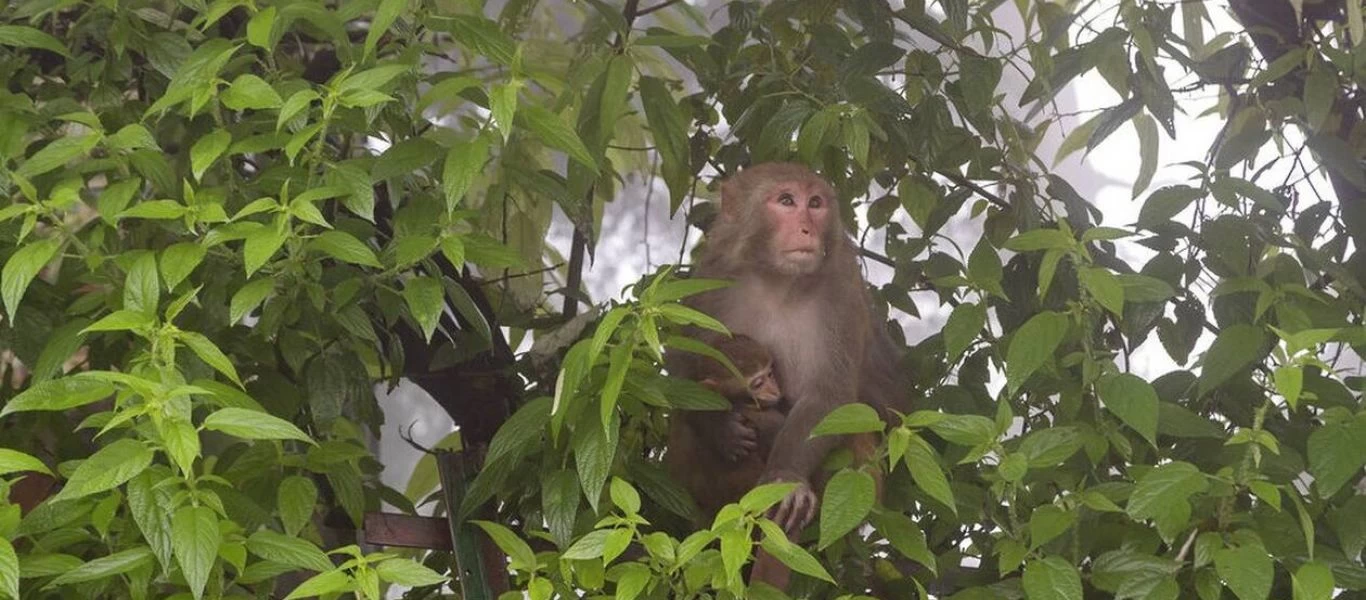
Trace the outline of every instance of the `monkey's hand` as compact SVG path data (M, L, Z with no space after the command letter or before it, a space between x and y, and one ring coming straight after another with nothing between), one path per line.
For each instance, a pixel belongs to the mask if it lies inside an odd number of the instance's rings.
M781 482L791 482L799 484L783 500L769 511L769 518L779 525L786 532L790 535L794 535L799 532L815 517L819 501L807 480L798 476L782 473L769 477L765 477L761 483Z
M758 435L757 430L740 412L732 410L726 415L724 426L720 428L716 436L716 446L729 462L738 462L756 451L758 447Z

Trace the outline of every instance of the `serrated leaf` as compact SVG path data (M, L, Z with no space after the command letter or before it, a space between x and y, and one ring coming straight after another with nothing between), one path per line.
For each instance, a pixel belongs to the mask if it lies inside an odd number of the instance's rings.
M1017 389L1039 368L1052 361L1054 353L1064 337L1070 325L1067 315L1051 311L1043 311L1034 316L1012 334L1007 356L1006 374L1008 387L1012 392Z
M1004 247L1012 251L1021 252L1044 250L1064 250L1072 248L1076 243L1070 235L1057 229L1033 229L1016 235L1005 242Z
M47 50L61 55L67 58L72 58L71 52L56 38L47 33L31 27L15 25L0 26L0 45L15 47L37 48Z
M91 372L83 372L56 379L36 383L12 398L0 410L0 417L16 412L33 411L62 411L81 406L106 398L114 393L114 387Z
M59 576L48 584L48 588L103 579L132 571L150 563L154 560L152 550L145 546L138 546L86 562L76 569Z
M144 471L151 463L155 455L154 451L142 442L126 438L115 441L97 451L77 467L66 484L56 497L65 500L70 500L105 491L117 487Z
M378 268L383 267L375 253L366 244L347 232L334 230L321 233L309 242L310 248L324 253L338 260L353 264Z
M836 473L826 485L820 507L818 548L825 548L862 523L874 505L876 493L876 485L872 477L867 473L859 470L843 469Z
M286 596L284 600L293 600L297 598L303 598L328 595L351 589L352 581L345 572L338 570L331 570L318 574L303 582Z
M51 474L51 472L43 462L34 457L19 451L6 448L0 448L0 475L29 471Z
M229 314L229 325L235 324L261 304L273 291L275 281L269 278L262 278L250 282L238 289L231 298Z
M220 93L220 99L230 110L241 111L250 109L257 110L279 108L283 103L283 99L268 82L253 74L247 73L237 77L229 87Z
M231 144L232 138L231 134L225 129L218 129L209 134L202 137L193 145L190 151L192 173L196 181L200 180L209 167L226 151Z
M1096 386L1099 397L1106 408L1155 447L1158 421L1158 396L1152 386L1146 381L1134 375L1125 373L1102 378Z
M4 307L11 323L17 321L17 311L19 304L32 280L56 255L62 244L60 238L46 238L27 244L11 255L0 272L0 292L3 296Z
M387 33L392 25L408 6L408 0L381 0L366 36L364 44L364 53L366 57L372 55L380 38Z
M810 435L815 436L872 432L881 432L884 428L884 424L876 409L866 403L854 402L839 406L826 415L813 429Z
M1321 498L1330 498L1344 485L1359 474L1366 461L1366 421L1359 419L1346 423L1335 423L1322 426L1310 434L1307 445L1309 472L1315 477L1315 486Z
M535 104L529 104L520 111L528 129L539 139L548 146L565 152L573 159L597 174L599 167L593 157L573 129L561 116Z
M442 186L446 202L447 212L453 211L465 196L476 175L482 171L489 153L490 141L484 136L478 136L468 142L463 142L451 148L447 154L443 169Z
M181 242L170 246L163 250L159 265L161 277L168 289L173 290L179 283L183 281L199 266L207 252L206 248L196 243L188 242Z
M1215 553L1214 561L1216 570L1224 582L1239 600L1264 600L1269 597L1273 583L1274 571L1274 564L1264 549L1252 546L1222 549Z
M911 435L908 439L908 443L904 459L918 488L931 497L948 507L953 513L957 514L954 496L934 450L920 435Z
M436 585L446 582L449 578L434 571L412 560L404 558L394 558L380 562L375 568L377 573L381 580L404 586L415 587Z
M1240 323L1224 328L1216 337L1202 359L1202 368L1198 381L1198 396L1203 396L1219 386L1257 360L1262 353L1266 336L1261 327Z
M191 331L181 331L180 340L196 354L200 359L233 382L242 388L242 383L231 360L210 340L201 334Z
M20 564L18 556L10 542L5 537L0 537L0 596L19 600Z
M440 281L434 277L415 277L406 282L403 289L403 297L413 317L417 322L426 340L430 340L439 321L444 305L444 296L443 287Z
M249 277L265 265L280 249L288 239L288 233L273 224L253 230L247 234L244 242L243 257L245 273Z
M790 541L782 530L774 522L767 520L763 520L759 522L764 534L760 545L764 550L794 571L829 582L834 583L834 580L818 560L801 547ZM744 540L743 551L748 554L749 548L748 541ZM743 535L743 530L733 530Z
M1097 267L1088 267L1080 270L1079 275L1079 280L1082 285L1101 306L1118 317L1122 317L1123 313L1125 294L1124 288L1115 274L1106 269Z
M1209 483L1203 474L1193 465L1183 462L1170 462L1154 468L1139 479L1129 499L1126 510L1130 517L1139 521L1152 519L1165 539L1171 539L1189 521L1191 509L1187 498L1208 488Z
M963 303L954 308L942 331L946 352L946 359L950 362L956 362L957 358L968 348L985 326L987 321L987 311L984 304Z
M1026 596L1030 600L1082 600L1083 596L1080 575L1075 566L1061 557L1051 556L1038 560L1033 560L1025 565L1022 581Z
M172 546L176 560L196 600L202 597L213 565L217 556L221 539L216 512L206 506L187 506L178 508L172 518Z
M329 571L333 567L332 563L320 549L309 541L296 537L284 535L270 530L261 530L252 534L246 541L247 548L252 554L265 559L303 569L321 572Z
M13 173L21 178L29 180L65 165L72 160L85 155L98 143L100 136L93 134L62 137L48 144L26 160L21 161Z
M277 492L277 507L286 534L295 535L307 525L312 517L318 496L316 484L308 477L294 475L288 477L281 482Z
M292 439L314 444L313 440L294 424L269 414L249 409L229 407L220 409L207 417L204 421L202 427L209 430L217 431L243 439L253 440L266 439Z

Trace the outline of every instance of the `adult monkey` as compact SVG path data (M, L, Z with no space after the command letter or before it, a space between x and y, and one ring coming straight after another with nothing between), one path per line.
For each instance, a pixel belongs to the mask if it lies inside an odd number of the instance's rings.
M883 331L870 321L870 303L853 242L845 231L833 187L806 167L789 163L766 163L748 168L721 184L721 211L708 233L694 276L734 280L733 286L692 297L688 304L722 321L733 333L749 335L773 353L776 372L792 407L776 438L759 482L785 481L799 484L769 515L791 535L806 525L815 516L818 501L812 487L812 477L830 451L847 440L834 435L808 439L813 427L837 406L861 400L882 412L899 404L895 350ZM696 432L724 451L753 447L755 433L734 411L683 413ZM680 357L677 363L686 377L690 359Z

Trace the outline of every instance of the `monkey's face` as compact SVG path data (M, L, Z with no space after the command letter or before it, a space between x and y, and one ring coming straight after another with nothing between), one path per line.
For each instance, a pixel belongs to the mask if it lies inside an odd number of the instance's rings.
M823 181L815 177L775 183L764 190L763 209L771 234L769 238L770 263L780 274L798 276L811 274L818 270L824 260L831 231L833 190Z
M747 387L750 395L758 407L766 409L777 406L781 397L781 391L774 376L771 364L758 373L750 377L747 382Z

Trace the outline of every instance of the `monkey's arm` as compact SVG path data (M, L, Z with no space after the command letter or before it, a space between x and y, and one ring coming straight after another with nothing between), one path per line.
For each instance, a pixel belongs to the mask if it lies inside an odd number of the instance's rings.
M816 379L795 402L782 427L776 436L760 483L778 481L795 482L799 486L771 511L771 517L788 532L798 531L814 518L817 508L817 499L811 482L813 476L829 452L845 441L844 436L824 436L808 439L815 426L837 406L857 401L857 378L848 374L830 374L825 377Z

